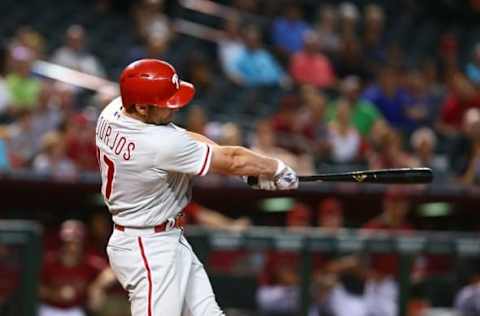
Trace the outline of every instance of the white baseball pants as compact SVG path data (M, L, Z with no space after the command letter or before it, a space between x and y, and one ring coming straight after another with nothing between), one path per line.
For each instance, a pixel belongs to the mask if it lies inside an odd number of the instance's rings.
M162 315L175 316L185 315L198 316L211 316L224 315L217 303L209 280L205 270L185 238L181 229L174 228L166 232L156 233L143 229L131 229L125 228L125 232L114 229L107 247L107 251L112 269L122 286L128 291L131 308L132 316L158 316Z

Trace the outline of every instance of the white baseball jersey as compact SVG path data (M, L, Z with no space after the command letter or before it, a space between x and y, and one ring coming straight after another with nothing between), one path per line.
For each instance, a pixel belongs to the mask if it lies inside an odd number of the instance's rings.
M159 125L147 124L128 116L122 112L122 103L120 97L112 101L102 112L98 120L96 130L96 142L102 180L102 191L105 202L113 216L113 221L117 224L129 227L148 227L162 224L169 218L175 217L189 203L191 192L191 175L204 175L208 172L212 154L210 146L192 139L185 130L178 127L172 123L165 125Z

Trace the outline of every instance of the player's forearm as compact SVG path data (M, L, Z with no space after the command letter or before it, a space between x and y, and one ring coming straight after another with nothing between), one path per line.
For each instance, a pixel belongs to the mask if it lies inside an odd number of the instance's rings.
M240 176L262 176L273 177L276 172L279 163L274 159L261 155L243 147L235 146L214 146L212 160L211 168L213 172L229 175Z

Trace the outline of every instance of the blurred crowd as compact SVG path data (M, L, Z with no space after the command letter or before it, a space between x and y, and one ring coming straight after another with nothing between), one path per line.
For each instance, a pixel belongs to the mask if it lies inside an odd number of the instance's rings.
M390 32L387 14L380 5L369 4L359 7L352 3L316 5L306 19L303 5L292 3L260 6L260 1L232 1L232 12L223 16L222 28L202 34L203 42L177 33L172 17L166 14L165 2L160 0L144 0L131 5L130 18L135 24L136 45L126 48L121 67L136 59L150 57L167 60L178 68L183 78L196 84L197 95L193 105L181 113L177 123L210 137L221 144L244 145L286 160L300 173L329 169L345 170L357 166L372 168L410 167L424 166L433 168L438 182L450 179L467 185L476 184L480 178L479 160L480 136L480 41L472 47L467 61L460 58L461 43L453 32L444 31L436 42L435 52L413 59ZM103 86L92 92L64 82L46 78L35 66L38 60L44 60L92 75L110 78L115 81L117 73L103 66L103 61L94 54L88 44L88 30L78 23L66 28L63 46L47 50L47 37L28 25L20 26L10 38L6 39L0 59L0 168L6 171L28 169L58 178L73 180L85 172L96 172L94 137L95 120L98 113L118 92L114 86ZM108 12L109 1L99 1L99 7Z

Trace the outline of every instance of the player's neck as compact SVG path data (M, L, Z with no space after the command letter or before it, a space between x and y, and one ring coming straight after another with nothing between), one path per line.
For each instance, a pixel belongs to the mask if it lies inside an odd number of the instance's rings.
M146 123L144 117L143 117L136 112L129 113L124 109L122 109L122 114L130 118L132 118L141 122Z

